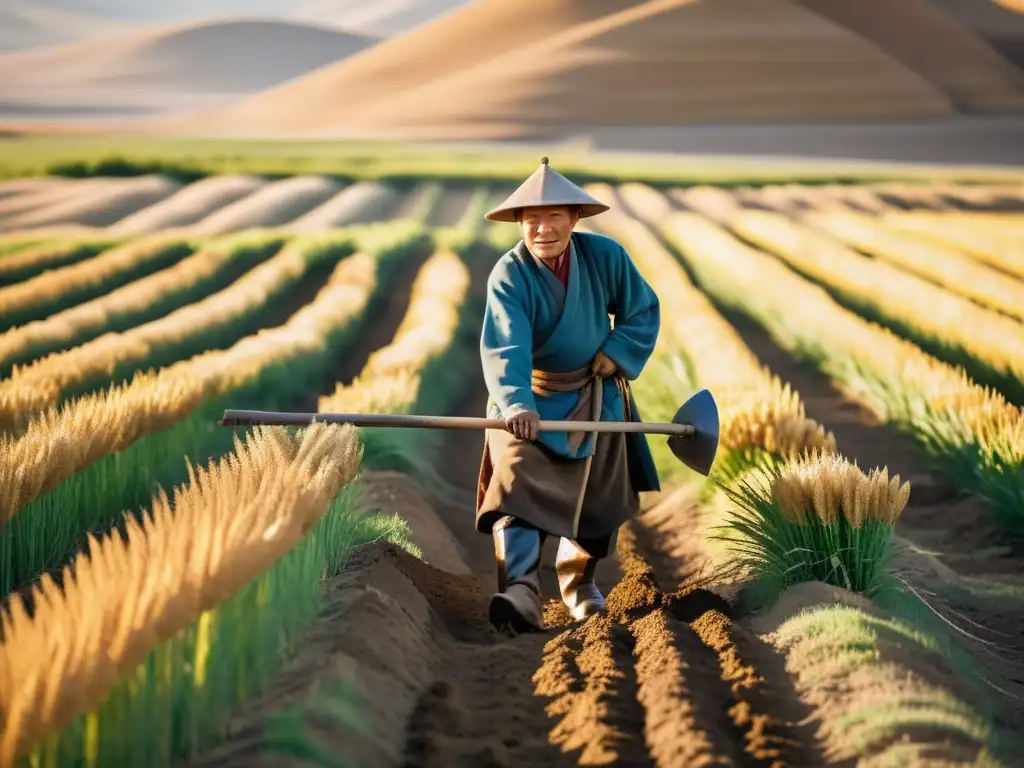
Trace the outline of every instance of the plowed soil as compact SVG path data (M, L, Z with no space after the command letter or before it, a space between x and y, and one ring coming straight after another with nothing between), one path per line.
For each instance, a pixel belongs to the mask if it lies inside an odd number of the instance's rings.
M364 479L364 499L370 508L400 509L425 557L422 561L391 545L375 544L356 551L346 575L331 583L326 609L274 686L233 724L227 742L191 764L228 766L293 764L263 750L258 742L266 714L293 698L304 698L317 681L333 678L353 679L374 733L365 734L331 720L310 729L331 754L347 754L369 766L502 766L608 764L636 766L808 766L824 764L812 731L796 723L810 714L795 694L778 653L734 622L729 602L692 579L680 583L685 547L651 548L659 520L692 521L692 500L684 494L670 495L620 534L617 556L601 563L597 579L607 598L607 610L583 623L573 622L559 600L552 566L554 546L547 544L542 572L547 630L516 636L499 632L488 624L486 606L496 575L490 538L474 531L471 509L440 506L406 477L390 472L369 472ZM447 481L472 488L479 460L481 435L453 431L444 451ZM478 385L465 401L464 415L480 414L487 395ZM681 528L677 543L690 537Z

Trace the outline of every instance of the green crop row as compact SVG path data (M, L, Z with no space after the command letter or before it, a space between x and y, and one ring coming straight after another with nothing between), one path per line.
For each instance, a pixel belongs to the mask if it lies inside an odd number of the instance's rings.
M123 509L137 508L158 487L168 487L184 478L183 456L202 462L231 448L231 435L216 424L225 407L290 408L308 396L309 382L323 379L325 370L362 329L367 302L389 290L396 268L407 258L428 246L420 228L407 224L364 229L360 232L336 232L322 238L320 249L340 254L363 245L371 262L352 264L353 277L344 272L353 256L342 260L336 269L341 278L334 288L329 281L318 304L316 299L293 316L293 323L262 331L225 350L211 350L150 376L139 376L124 388L138 391L138 400L150 399L148 412L126 414L130 420L140 420L137 438L126 444L111 437L112 450L93 457L91 463L73 468L61 483L12 510L16 512L0 531L0 593L7 593L60 566L72 556L87 531L107 531ZM83 422L96 422L94 439L103 444L108 430L131 430L115 410L108 425L103 414L105 398L99 394L63 406L68 418L82 429L81 441L90 439ZM63 431L54 422L52 440L63 439ZM38 425L45 441L47 423ZM6 453L16 456L17 443ZM28 432L20 441L36 437Z
M801 359L812 362L875 412L916 439L937 470L946 473L960 489L973 492L985 499L1004 532L1024 535L1024 410L1008 403L1000 394L978 387L960 370L941 362L886 329L865 320L835 302L826 291L801 277L774 257L747 246L720 227L698 215L677 213L665 220L663 231L695 274L703 290L723 304L758 321L778 344Z

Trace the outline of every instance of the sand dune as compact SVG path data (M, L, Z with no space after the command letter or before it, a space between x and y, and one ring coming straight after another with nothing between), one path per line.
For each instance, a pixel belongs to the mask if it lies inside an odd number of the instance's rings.
M150 175L126 179L104 179L88 180L99 182L91 188L83 187L71 196L52 205L3 219L1 229L25 229L60 224L79 224L95 226L107 226L139 210L155 203L173 194L181 187L180 183L159 175Z
M105 38L45 49L13 52L0 56L0 113L16 114L25 119L75 113L103 115L164 113L224 103L224 99L257 92L341 59L373 44L377 38L282 21L237 20L162 26Z
M112 234L135 234L152 232L162 229L193 224L211 215L217 210L252 194L267 183L261 178L248 175L224 175L206 178L189 185L168 198L141 210L119 221L110 228Z
M340 62L264 92L233 107L169 124L169 129L244 132L250 124L260 132L279 129L292 131L307 122L328 126L339 125L359 111L450 74L480 66L514 49L549 37L628 6L640 5L642 0L584 0L480 0L397 37L387 39Z
M202 234L222 234L237 231L251 227L272 227L286 224L305 214L334 195L341 186L336 182L322 176L295 176L265 185L254 193L216 211L195 224L192 229Z
M310 135L345 133L412 138L492 139L540 137L574 126L601 124L636 125L739 120L788 121L831 119L907 118L950 114L950 100L935 86L858 35L844 29L817 14L785 0L648 0L582 23L566 24L528 41L486 39L491 54L471 68L452 67L446 62L468 55L461 45L454 51L447 29L470 11L495 18L486 25L495 30L506 24L496 3L484 2L426 27L408 49L401 47L404 38L388 41L372 51L293 83L247 100L208 124L248 131L284 131ZM382 72L373 78L360 64L388 45L394 65L417 71L416 76ZM581 0L557 4L568 17L572 6L594 8ZM362 85L341 88L357 70Z
M309 0L297 5L290 16L296 20L335 25L340 28L385 37L404 33L473 0L371 0Z
M971 112L1024 111L1024 72L998 54L986 41L949 15L937 9L926 0L858 0L855 4L845 0L792 0L863 36L947 94L958 108Z
M973 31L987 41L1009 61L1024 69L1024 8L1018 1L1018 8L1014 9L1007 0L929 0L930 4L943 11Z

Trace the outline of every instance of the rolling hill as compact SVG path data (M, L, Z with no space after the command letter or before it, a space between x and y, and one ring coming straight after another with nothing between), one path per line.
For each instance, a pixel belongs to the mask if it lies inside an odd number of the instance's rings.
M60 7L60 3L48 2L41 0L4 0L0 5L0 52L71 43L97 36L115 34L132 26L130 22Z
M929 0L930 4L941 10L983 38L1007 59L1019 67L1024 69L1024 4L1019 0Z
M521 15L496 0L484 0L355 57L193 121L189 127L203 132L282 133L301 135L383 135L406 138L502 139L548 136L582 125L668 125L699 122L855 120L934 117L952 113L951 98L934 83L862 37L819 14L786 0L650 0L625 4L560 0L555 20L539 19L531 31L514 23ZM493 32L479 41L468 32L483 28Z
M234 20L228 21L166 25L78 43L35 50L13 52L0 56L0 112L31 119L49 116L68 117L89 113L101 116L165 114L206 107L260 91L336 61L376 43L375 37L285 21Z
M1024 112L1024 72L1002 56L972 29L926 0L860 0L855 4L842 0L794 0L805 7L863 36L898 61L919 74L949 96L954 105L966 112L983 113Z
M347 123L354 113L390 101L405 93L451 76L486 66L487 62L527 45L563 33L628 6L642 5L641 0L519 0L514 4L500 0L480 0L399 36L390 38L350 58L267 91L227 109L169 124L170 129L234 132L242 124L263 131L303 131L304 125L330 131Z

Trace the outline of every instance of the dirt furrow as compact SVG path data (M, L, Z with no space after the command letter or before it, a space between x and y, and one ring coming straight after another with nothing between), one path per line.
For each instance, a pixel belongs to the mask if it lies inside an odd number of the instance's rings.
M635 641L627 627L614 622L607 616L600 615L563 631L546 645L544 663L535 676L537 695L554 697L547 709L549 715L562 718L550 733L551 740L575 755L579 764L617 764L635 766L654 765L646 748L644 736L645 711L638 698L638 685L633 659Z
M638 697L646 712L645 735L651 754L659 768L681 765L700 767L734 764L734 751L729 744L717 747L711 730L703 724L707 722L707 704L693 695L692 681L700 672L694 660L701 657L700 649L695 647L692 634L678 632L679 624L659 610L632 623L630 629L635 639L637 658L636 664L640 687ZM705 663L704 674L709 670Z
M801 743L787 734L787 726L770 712L777 711L777 703L767 696L765 680L748 658L741 653L734 636L739 631L730 618L720 611L710 609L690 625L703 643L717 654L723 679L729 683L735 703L729 709L729 714L736 726L745 732L745 751L760 764L776 766L801 764L785 759L792 752L800 748Z

